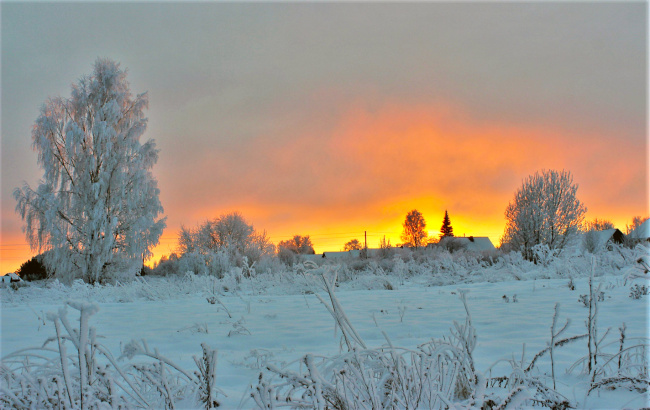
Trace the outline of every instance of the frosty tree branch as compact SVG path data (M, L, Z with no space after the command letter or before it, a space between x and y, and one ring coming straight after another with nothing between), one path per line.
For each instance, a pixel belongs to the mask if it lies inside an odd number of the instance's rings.
M158 158L158 152L152 139L141 145L140 138L145 133L147 120L144 116L144 110L149 105L146 92L133 97L130 92L125 70L120 69L119 64L108 59L99 59L95 62L93 75L84 77L72 87L72 97L48 99L43 106L34 126L32 134L34 149L38 151L38 162L44 172L43 179L35 191L26 185L13 191L17 202L16 210L26 223L25 233L33 249L50 251L44 255L44 263L63 280L78 278L94 283L121 272L135 273L144 258L150 255L150 248L157 244L165 226L165 219L157 216L163 212L159 197L157 182L150 171Z

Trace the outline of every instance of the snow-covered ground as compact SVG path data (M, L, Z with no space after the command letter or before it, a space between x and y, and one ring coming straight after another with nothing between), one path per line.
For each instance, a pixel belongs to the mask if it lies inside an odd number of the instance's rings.
M290 279L284 278L265 285L265 279L230 281L188 275L177 279L154 278L128 285L112 287L94 287L78 283L71 288L56 284L2 290L1 356L31 346L37 347L56 333L52 322L45 319L45 312L58 310L66 299L93 301L100 307L89 323L105 338L99 340L117 357L126 342L142 339L173 362L186 369L196 368L192 356L200 357L202 342L218 350L217 385L226 395L218 397L223 408L256 407L249 394L267 364L281 367L307 354L331 356L346 351L331 315L312 292L322 292L308 276ZM589 310L579 299L589 293L588 272L573 272L575 290L569 288L569 279L556 267L515 268L503 265L489 274L501 273L502 281L465 280L461 283L438 285L433 274L372 276L361 274L340 284L336 294L349 319L369 348L386 345L385 332L396 347L411 348L448 334L454 320L464 322L466 314L457 291L466 289L468 304L477 336L477 343L473 354L476 370L488 377L509 376L513 368L498 360L523 359L527 365L536 353L548 346L555 303L560 303L558 329L570 318L570 324L562 337L584 334ZM634 265L621 268L600 268L594 283L600 286L605 298L599 302L597 322L599 338L611 329L601 346L611 354L618 352L621 326L625 323L626 346L647 342L649 309L648 296L632 299L629 292L632 285L649 285L646 278L629 279ZM641 408L650 405L648 393L620 389L595 391L587 396L590 381L579 366L571 373L567 373L573 364L588 354L587 339L556 348L554 356L557 390L579 408ZM552 386L549 354L539 359L532 373ZM70 323L78 323L78 312L70 311ZM368 284L391 283L392 290ZM213 305L206 300L212 295L219 300ZM477 267L473 275L485 275ZM472 277L471 268L465 274Z

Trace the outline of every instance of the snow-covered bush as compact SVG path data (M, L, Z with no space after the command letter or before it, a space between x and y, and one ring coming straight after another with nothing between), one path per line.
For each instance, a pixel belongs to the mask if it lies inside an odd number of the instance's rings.
M166 275L172 272L179 274L184 274L187 272L192 272L197 275L206 275L215 276L220 278L235 265L231 256L225 250L217 250L204 253L196 251L189 252L184 254L177 259L173 260L169 260L162 264L160 264L154 269L154 273L158 274L160 268L161 274Z
M266 255L261 257L255 264L257 274L265 273L268 274L275 274L287 269L278 257Z
M455 253L453 252L459 251L464 248L463 244L459 240L454 237L445 237L447 238L442 238L440 242L440 246L442 247L450 253Z
M602 249L597 232L596 230L588 230L583 236L582 241L582 245L585 251L591 254L595 254Z
M643 296L650 294L650 291L646 285L642 285L634 284L630 289L630 298L637 300L641 298Z
M282 247L279 247L277 251L277 256L280 261L284 264L290 267L294 265L298 259L298 255L290 249Z
M548 267L557 257L561 251L558 249L551 249L547 244L543 243L542 244L538 244L532 247L532 259L535 263L539 264L544 267Z
M409 270L407 265L400 257L396 255L392 260L393 264L392 269L392 273L398 277L401 285L403 284L405 279L409 273Z
M506 252L502 253L497 262L500 267L504 267L509 266L518 268L522 268L530 266L530 261L525 260L521 252L515 251Z
M265 231L258 232L237 212L224 214L213 220L209 220L193 229L182 227L179 236L179 250L182 259L190 254L193 259L200 259L198 255L204 255L206 265L211 274L222 275L231 266L237 266L242 267L245 259L250 263L255 263L263 257L273 255L276 249L267 236ZM213 262L220 265L212 268Z

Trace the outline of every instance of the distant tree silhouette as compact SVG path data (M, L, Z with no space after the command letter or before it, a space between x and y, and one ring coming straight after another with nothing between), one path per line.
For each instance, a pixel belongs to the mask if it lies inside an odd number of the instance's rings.
M281 241L278 245L278 252L282 249L286 249L291 251L297 254L315 254L314 248L309 236L295 235L293 238L285 241Z
M632 222L631 225L626 225L626 235L628 235L637 228L645 222L645 221L649 219L648 217L646 217L636 216L632 218Z
M453 232L453 228L450 221L447 210L445 210L445 215L444 217L442 226L440 230L440 238L448 237L452 237L454 236Z
M403 225L404 229L400 239L407 245L417 248L423 244L428 234L425 232L426 224L425 220L420 212L416 210L412 210L407 215Z
M592 231L600 231L615 228L614 224L608 220L595 218L593 220L585 222L583 229L585 232Z
M24 262L16 272L23 280L31 281L38 280L46 279L48 276L48 272L46 267L41 261L42 254L38 256L33 258L28 261Z
M357 250L361 250L363 247L361 243L356 239L352 239L344 245L344 251Z
M182 256L194 252L205 255L221 250L226 252L235 260L242 256L246 256L250 262L258 261L262 256L271 255L275 252L275 248L267 236L265 231L259 232L254 229L253 225L249 224L239 212L225 213L217 218L209 220L193 229L182 226L178 240L178 250Z

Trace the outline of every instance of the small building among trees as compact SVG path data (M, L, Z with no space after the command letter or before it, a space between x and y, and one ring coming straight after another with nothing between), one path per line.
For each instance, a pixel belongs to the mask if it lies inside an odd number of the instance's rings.
M598 230L591 230L585 233L580 236L581 242L581 250L586 252L595 253L603 249L612 250L614 244L623 244L626 239L625 235L619 229L613 228L608 229Z
M0 276L0 282L3 283L11 283L20 282L23 280L15 273L7 273L6 275L2 276Z
M488 237L478 237L470 236L468 237L442 237L438 244L430 244L430 246L441 246L447 249L451 252L458 250L463 250L476 252L493 251L496 249Z

